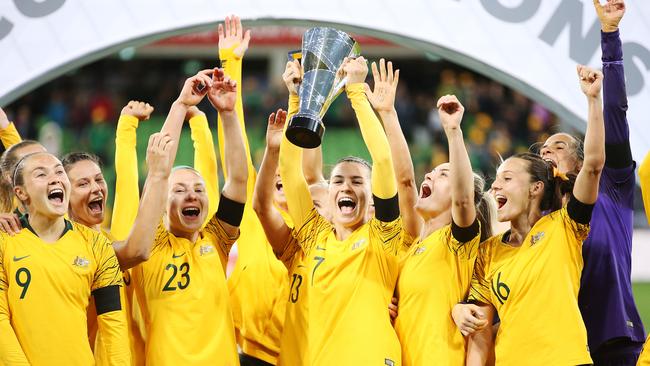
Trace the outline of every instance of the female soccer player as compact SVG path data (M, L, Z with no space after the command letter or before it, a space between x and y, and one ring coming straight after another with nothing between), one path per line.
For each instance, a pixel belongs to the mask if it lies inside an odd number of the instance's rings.
M17 162L25 155L38 152L45 152L46 150L39 142L31 140L24 140L7 147L0 157L0 172L2 176L0 178L0 212L5 213L10 213L15 211L20 214L24 213L24 208L15 200L15 196L13 190L12 173Z
M91 292L95 300L100 332L104 336L106 349L113 365L129 365L126 321L120 306L119 286L122 282L118 262L110 242L101 234L64 218L68 208L70 184L60 161L49 153L40 152L27 155L18 162L13 175L16 196L30 213L24 217L22 230L15 236L0 235L0 359L6 365L46 365L55 364L78 365L94 364L94 360L88 341L86 327L86 309Z
M358 158L343 158L335 165L331 175L327 203L331 208L331 223L316 211L301 169L302 151L283 137L279 156L280 172L290 214L294 224L294 240L281 254L285 262L293 257L294 265L290 278L292 282L289 299L289 308L300 302L295 320L287 316L284 333L292 332L291 342L283 342L280 363L286 365L308 364L321 365L401 364L400 346L386 310L396 284L398 267L397 252L403 238L394 174L387 140L381 126L364 93L364 82L368 69L365 58L346 61L342 69L348 81L346 91L357 116L362 134L373 160L373 167ZM368 220L367 213L372 194L375 207L375 216ZM289 319L295 322L289 326Z
M635 164L632 158L629 140L629 128L626 117L627 104L621 39L619 35L618 25L625 12L625 6L623 0L613 0L604 5L595 0L594 4L601 24L601 41L604 81L603 90L606 159L599 190L600 195L593 210L591 230L583 246L584 269L582 273L579 297L580 310L587 329L589 348L595 365L608 365L613 364L634 365L641 349L645 336L642 322L634 301L630 276L631 263L635 177ZM579 141L568 134L555 134L546 141L541 151L542 158L555 162L561 172L579 171L582 160Z
M418 198L408 178L413 175L411 163L409 172L405 172L402 183L398 183L400 195L415 203L410 206L401 204L400 209L412 211L409 217L420 218L422 230L418 235L420 239L407 251L400 263L400 275L397 287L400 310L395 322L395 327L402 346L402 364L407 365L426 365L431 364L464 365L466 351L465 342L449 315L454 305L467 297L479 243L491 235L490 198L483 194L484 179L473 174L463 140L460 124L464 109L455 96L443 96L437 103L442 124L449 141L450 162L440 165L426 175ZM373 62L374 92L366 91L373 106L380 116L386 129L394 161L410 161L407 145L401 132L394 106L394 100L399 71L393 72L392 63L380 59L379 70Z
M132 279L143 314L146 327L146 365L228 365L237 363L237 354L225 278L225 265L230 248L237 238L246 196L247 171L244 144L234 108L237 95L236 84L224 76L221 69L203 71L186 81L179 97L173 104L163 127L163 132L169 131L172 137L178 137L188 108L199 103L206 94L221 116L225 135L226 167L230 173L224 187L217 212L202 229L209 206L204 180L197 171L188 167L181 167L174 170L171 177L164 222L158 228L155 242L148 255L150 260L132 269Z
M528 365L575 365L592 363L587 346L587 333L577 305L580 276L583 264L582 255L582 244L588 233L591 214L598 195L598 184L605 161L605 144L603 116L600 97L602 74L596 70L578 66L581 89L588 99L589 115L585 139L585 158L566 206L561 206L567 182L554 166L537 155L528 153L515 155L500 165L492 189L499 206L497 213L499 221L510 221L511 230L502 235L493 236L481 245L476 262L469 299L481 305L481 310L486 316L475 316L482 324L470 324L472 319L465 315L465 319L455 319L464 335L484 326L482 331L470 337L468 360L475 355L475 345L486 355L490 345L492 314L497 311L501 322L496 338L496 364L515 364L525 360ZM540 300L540 293L549 295ZM475 311L470 305L467 312Z

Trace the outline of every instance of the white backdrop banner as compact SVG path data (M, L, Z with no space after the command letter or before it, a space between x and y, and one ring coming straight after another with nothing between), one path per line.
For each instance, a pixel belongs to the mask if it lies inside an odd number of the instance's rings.
M584 130L587 109L586 100L579 90L575 70L576 63L600 66L599 25L591 0L422 0L324 0L242 0L232 1L210 0L1 0L0 8L0 105L5 105L36 87L67 71L116 51L128 45L140 45L171 35L210 27L234 12L252 24L333 25L342 29L383 38L439 55L500 81L543 103L567 121ZM635 159L639 162L650 148L650 128L646 127L650 111L650 4L648 0L627 0L627 14L621 24L629 102L628 118L631 126L631 142Z

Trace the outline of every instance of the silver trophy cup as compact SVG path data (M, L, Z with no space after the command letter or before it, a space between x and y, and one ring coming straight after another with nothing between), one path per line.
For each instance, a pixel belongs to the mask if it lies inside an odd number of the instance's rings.
M346 57L357 57L359 53L359 46L347 33L331 28L319 27L307 30L303 36L302 47L302 66L304 73L303 79L298 92L300 100L299 111L291 119L286 131L286 135L289 141L298 146L305 148L314 148L319 146L325 129L322 119L333 100L339 95L343 88L346 80L341 78L337 72Z

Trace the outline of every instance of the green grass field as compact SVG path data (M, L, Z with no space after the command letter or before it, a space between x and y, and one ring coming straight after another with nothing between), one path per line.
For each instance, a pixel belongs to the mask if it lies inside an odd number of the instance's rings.
M650 330L650 282L639 282L633 284L633 291L636 304L641 316L646 331Z

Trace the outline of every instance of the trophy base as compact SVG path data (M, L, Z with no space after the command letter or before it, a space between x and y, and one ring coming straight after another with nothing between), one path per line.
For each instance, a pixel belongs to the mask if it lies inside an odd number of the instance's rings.
M322 137L324 133L325 128L320 120L319 120L305 116L296 115L290 120L289 125L286 130L286 138L295 145L304 148L315 148L320 146Z

